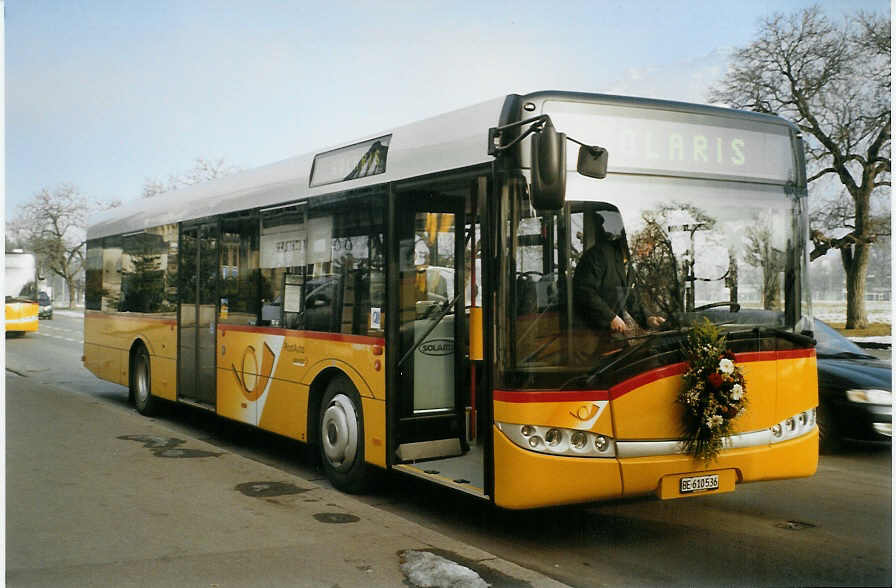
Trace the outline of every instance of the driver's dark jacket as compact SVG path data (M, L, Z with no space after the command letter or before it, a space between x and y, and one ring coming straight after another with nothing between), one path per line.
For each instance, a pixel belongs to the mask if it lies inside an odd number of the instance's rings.
M583 254L575 270L573 281L573 300L577 321L594 329L609 330L611 322L615 316L623 317L625 309L642 326L646 324L646 317L634 291L630 291L627 275L623 241L614 242L600 241Z

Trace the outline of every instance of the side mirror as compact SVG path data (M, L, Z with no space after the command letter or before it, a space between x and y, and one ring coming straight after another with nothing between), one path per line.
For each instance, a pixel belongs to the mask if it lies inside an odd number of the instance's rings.
M549 119L541 130L532 134L531 145L531 199L534 206L537 210L558 210L563 207L565 200L566 168L565 134L556 132Z
M608 151L602 147L582 145L579 149L577 168L578 173L585 176L600 179L606 178L607 173L608 155Z

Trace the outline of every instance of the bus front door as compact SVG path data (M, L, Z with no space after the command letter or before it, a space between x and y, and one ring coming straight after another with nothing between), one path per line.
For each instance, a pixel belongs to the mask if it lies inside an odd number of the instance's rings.
M214 409L216 402L216 333L216 316L218 260L218 224L205 223L182 228L179 247L178 320L179 329L178 346L178 399L210 409Z
M468 449L464 433L465 403L462 398L463 364L466 334L464 283L464 198L435 193L422 194L416 191L400 197L396 231L399 243L399 297L400 347L397 373L399 393L396 443L398 460L403 463L460 455Z

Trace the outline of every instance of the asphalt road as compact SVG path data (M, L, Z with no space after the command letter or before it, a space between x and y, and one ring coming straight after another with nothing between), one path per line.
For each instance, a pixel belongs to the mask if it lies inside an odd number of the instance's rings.
M370 507L394 514L572 586L712 585L743 586L892 585L891 453L889 448L853 447L838 455L822 457L814 478L743 485L730 494L665 502L653 499L510 513L401 475L382 476L378 490L362 498ZM80 319L58 315L51 321L41 321L39 334L6 341L7 372L35 383L47 383L127 411L127 391L122 387L98 380L81 367ZM184 407L169 407L155 420L183 438L198 440L326 487L326 482L301 444L236 425Z

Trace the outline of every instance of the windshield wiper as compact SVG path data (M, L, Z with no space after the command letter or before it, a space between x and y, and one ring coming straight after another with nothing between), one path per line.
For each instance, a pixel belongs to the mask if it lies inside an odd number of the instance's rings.
M587 387L593 385L595 379L607 371L612 369L625 361L635 353L656 340L674 336L685 336L693 327L679 327L681 328L651 332L635 337L628 339L635 343L621 350L607 363L596 368L585 377L584 383Z
M699 306L693 309L693 312L698 312L714 308L721 307L729 307L731 312L736 313L740 311L741 307L739 303L728 301L720 301Z
M816 345L816 341L812 335L797 333L782 327L763 325L759 325L739 330L728 331L727 335L740 335L752 332L757 335L766 334L772 334L806 347L811 347Z
M848 351L842 351L831 353L823 352L817 353L817 357L832 358L855 359L877 359L873 355Z

